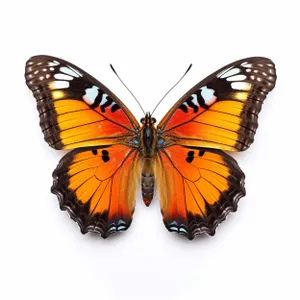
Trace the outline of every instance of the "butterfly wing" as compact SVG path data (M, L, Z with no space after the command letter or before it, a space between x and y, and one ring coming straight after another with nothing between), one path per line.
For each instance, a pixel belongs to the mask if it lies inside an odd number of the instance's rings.
M244 184L244 175L235 160L221 150L173 145L160 150L156 158L156 173L160 198L162 215L165 226L170 231L176 232L192 239L197 235L205 233L210 235L214 235L216 227L225 219L229 212L236 211L238 200L245 195Z
M242 151L247 149L252 144L256 130L258 126L258 114L261 110L262 104L268 93L274 88L276 80L276 72L275 67L272 61L266 58L258 57L254 57L237 61L222 68L209 76L195 86L180 99L171 109L158 125L158 131L163 139L169 142L183 145L214 148L218 149L236 151Z
M52 188L52 192L58 196L61 209L68 211L70 215L79 225L83 234L90 232L100 233L103 238L117 231L122 231L127 229L131 223L135 205L136 193L138 181L138 173L140 166L139 156L137 150L124 145L113 145L111 146L75 149L64 156L53 173L54 182Z
M139 127L138 123L134 117L122 102L106 87L86 72L66 61L54 57L46 56L36 56L29 59L26 64L25 76L27 85L32 92L37 101L37 106L40 118L40 123L45 139L52 148L59 149L70 149L82 147L112 144L128 141L134 137Z
M138 179L139 159L137 148L125 145L136 136L139 129L139 124L123 103L106 87L81 69L68 62L57 58L46 56L36 56L29 59L26 65L25 75L27 84L37 101L37 106L40 116L40 123L45 139L52 148L59 149L70 149L77 148L64 156L53 173L54 182L51 191L58 196L61 209L68 211L70 215L80 226L82 233L93 232L100 233L104 238L117 231L126 230L130 225L134 209Z

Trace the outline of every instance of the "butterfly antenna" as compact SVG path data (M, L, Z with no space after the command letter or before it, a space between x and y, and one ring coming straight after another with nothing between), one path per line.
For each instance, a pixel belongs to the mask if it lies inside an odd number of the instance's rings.
M159 105L172 90L177 86L189 71L191 69L192 65L191 63L188 68L180 79L173 85L161 99L157 104L151 114L151 116L152 116L154 112Z
M112 70L121 82L123 85L130 93L136 101L143 112L145 116L145 114L146 114L143 108L138 100L131 91L122 80L118 74L117 73L111 63L110 66Z

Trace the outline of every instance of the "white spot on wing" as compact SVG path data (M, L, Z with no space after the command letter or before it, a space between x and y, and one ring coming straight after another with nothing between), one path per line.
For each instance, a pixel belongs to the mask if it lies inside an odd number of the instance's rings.
M59 65L60 64L56 61L52 61L54 62L50 62L49 61L48 66L52 66L51 67Z
M54 76L56 79L65 80L72 80L73 78L74 77L65 74L57 73L59 74L55 74Z
M232 84L231 82L231 87L236 90L238 90L249 91L251 88L251 84L246 82L233 82Z
M90 105L92 105L94 102L99 92L97 87L95 86L91 87L93 88L89 88L84 91L86 92L85 95L83 97L84 101Z
M226 79L228 81L241 81L246 79L248 77L245 75L235 75L237 76L233 76Z
M246 61L247 62L244 62L240 65L247 68L251 68L252 66L252 64L251 64Z
M214 96L214 91L215 93L214 89L207 88L207 86L205 86L200 89L201 91L201 95L204 100L205 104L209 106L213 104L216 100L217 98L218 97Z
M69 86L69 82L65 81L52 81L51 83L50 81L49 88L52 89L61 89L68 88Z

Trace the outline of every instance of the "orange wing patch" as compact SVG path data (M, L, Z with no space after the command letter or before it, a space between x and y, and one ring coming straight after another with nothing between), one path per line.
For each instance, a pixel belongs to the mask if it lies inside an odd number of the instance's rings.
M164 149L158 154L156 162L156 173L158 180L158 186L164 223L169 231L174 231L186 236L191 240L196 235L205 233L210 235L214 235L216 227L224 220L229 212L236 211L238 200L245 195L244 184L244 175L233 158L219 150L200 148L196 148L177 146L171 146Z
M93 232L100 233L104 238L112 233L125 230L130 226L134 210L138 180L138 173L140 169L139 158L136 150L126 146L120 145L116 145L108 147L76 150L71 151L61 160L53 174L54 181L52 192L57 195L59 200L61 209L68 211L70 215L80 226L82 233Z
M245 150L252 144L256 130L258 126L258 115L260 111L264 100L269 92L274 88L276 80L276 72L274 64L269 59L256 57L241 60L226 66L209 76L194 87L178 101L158 125L159 130L163 139L174 143L188 146L205 147L234 151L241 151Z
M26 83L33 93L37 101L37 107L40 114L40 123L45 139L52 148L59 149L72 149L81 147L116 144L128 141L134 137L139 127L138 123L130 112L122 102L107 88L91 76L79 68L63 60L47 56L37 56L29 59L26 65Z

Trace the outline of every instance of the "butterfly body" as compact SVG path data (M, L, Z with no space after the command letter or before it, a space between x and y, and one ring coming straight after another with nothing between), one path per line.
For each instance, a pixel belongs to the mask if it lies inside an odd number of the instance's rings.
M158 138L157 137L157 131L154 125L157 120L150 116L150 113L146 113L145 117L141 119L142 126L141 130L140 139L140 151L142 158L141 184L142 190L142 194L143 200L146 206L149 206L153 198L155 181L154 166L154 158L158 150L157 145Z
M25 73L26 83L35 96L40 119L40 123L46 142L55 149L71 150L61 160L53 173L53 184L51 191L57 195L61 210L67 210L71 218L79 224L82 233L93 232L98 233L105 238L113 233L126 230L131 224L135 205L136 193L140 180L144 203L148 206L152 202L155 186L158 187L163 222L168 230L185 236L190 239L200 234L214 235L216 228L227 216L230 212L236 211L239 199L245 195L244 181L246 177L235 160L224 151L244 151L252 144L258 124L258 116L264 100L269 92L274 88L276 80L276 71L274 63L269 58L253 57L236 61L218 70L197 84L178 100L156 127L156 121L148 112L141 121L141 126L121 100L99 81L78 67L64 60L44 55L30 58L27 63Z

